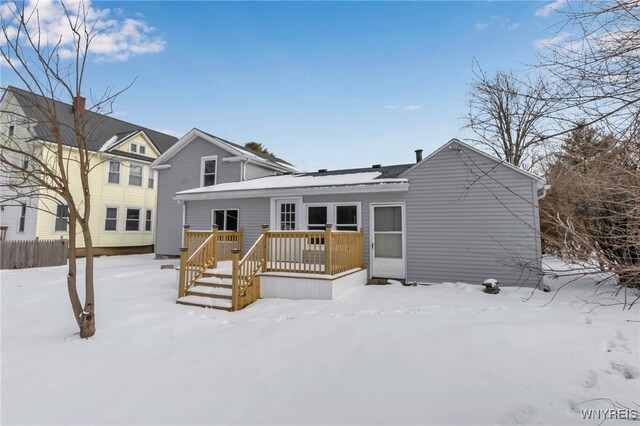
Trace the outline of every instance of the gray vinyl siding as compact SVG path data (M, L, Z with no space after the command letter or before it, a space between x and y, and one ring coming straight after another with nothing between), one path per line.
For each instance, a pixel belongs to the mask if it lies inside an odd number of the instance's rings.
M267 223L270 215L270 202L269 198L253 198L249 199L230 199L218 200L188 201L186 211L186 223L194 230L207 230L211 229L212 213L212 209L239 209L239 227L243 229L243 253L247 252L259 237L261 233L261 225Z
M249 163L245 163L245 180L250 180L254 179L268 176L275 175L275 173L273 170L257 165Z
M240 161L232 162L221 161L227 157L233 157L234 155L215 145L200 138L196 138L167 161L171 168L158 170L158 189L156 235L156 245L155 250L157 255L178 255L181 241L183 210L182 205L178 204L173 198L176 192L189 189L200 187L201 157L217 155L217 184L241 181L241 165Z
M532 179L460 145L460 150L445 148L406 174L410 182L410 188L407 197L407 279L428 282L458 281L479 284L488 278L495 278L503 285L538 285L538 274L514 265L515 262L531 262L536 267L540 262L540 244L536 186Z
M31 198L26 197L2 202L2 211L0 214L0 226L7 226L6 237L7 240L33 240L36 236L36 229L38 213L37 207L38 203L37 198ZM19 228L19 220L21 211L21 207L19 203L24 203L27 207L26 211L24 232L18 232ZM43 212L43 215L48 214Z

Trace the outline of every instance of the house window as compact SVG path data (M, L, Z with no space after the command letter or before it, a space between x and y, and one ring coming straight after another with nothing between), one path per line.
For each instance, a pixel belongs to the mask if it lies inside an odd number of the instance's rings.
M68 205L58 204L56 207L55 228L54 228L56 232L66 232L68 228L68 220L69 214Z
M212 213L212 225L218 225L219 230L228 231L238 231L238 226L239 210L235 209L222 210L218 210L214 209Z
M341 231L358 231L358 222L357 205L336 205L336 216L335 220L336 226L336 230Z
M296 230L296 203L281 203L280 206L280 230Z
M26 211L27 207L25 203L20 203L20 214L19 218L18 231L19 233L23 233L25 229Z
M8 127L8 137L13 137L15 133L15 126L12 124L11 123Z
M154 180L155 176L155 172L151 170L149 174L148 183L148 187L149 189L153 189L155 184Z
M217 160L217 156L210 156L208 157L202 157L201 162L201 186L208 186L215 185L216 183Z
M130 148L130 152L135 153L139 152L138 151L138 145L134 143L131 143Z
M146 210L145 225L145 231L146 231L150 232L152 229L152 210Z
M327 206L308 206L307 211L307 230L325 230L326 224L328 223L327 218Z
M132 186L142 186L142 182L143 172L142 165L132 164L131 163L129 170L129 185Z
M139 154L144 155L146 154L146 147L142 145L140 145L138 149Z
M22 169L27 170L29 166L29 157L27 154L23 154L22 157Z
M106 207L105 214L105 220L104 231L117 231L118 215L118 207Z
M8 116L7 125L8 125L7 132L8 137L13 137L15 132L15 118L13 114L9 114Z
M120 173L121 163L117 161L110 161L109 163L108 180L109 183L119 184L120 182Z
M140 215L141 209L131 208L127 208L126 212L126 216L125 231L140 231Z

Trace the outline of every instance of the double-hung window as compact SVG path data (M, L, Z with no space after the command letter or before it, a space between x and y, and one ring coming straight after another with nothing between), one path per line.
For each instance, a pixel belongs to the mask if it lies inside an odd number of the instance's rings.
M129 186L142 186L143 174L143 167L139 164L131 163L129 169Z
M217 160L217 156L209 156L201 158L201 186L210 186L216 184Z
M117 161L109 161L108 179L108 183L119 184L120 182L120 177L121 163Z
M335 222L336 230L341 231L358 231L358 209L357 205L336 205Z
M141 209L137 208L126 208L126 214L125 231L140 231L140 219Z
M68 205L58 204L56 207L56 213L54 230L57 232L66 232L68 228L68 222L69 214Z
M104 231L117 231L118 217L118 207L106 207L105 212L105 218Z
M151 170L150 169L148 180L148 187L149 189L153 189L155 185L155 171Z
M238 231L238 225L239 211L236 209L228 209L224 210L220 209L214 209L212 212L212 225L218 225L218 230L229 231Z
M328 210L327 206L308 206L307 211L307 230L325 230L327 222L328 216L327 217Z
M150 232L152 229L152 210L146 210L145 223L145 231Z

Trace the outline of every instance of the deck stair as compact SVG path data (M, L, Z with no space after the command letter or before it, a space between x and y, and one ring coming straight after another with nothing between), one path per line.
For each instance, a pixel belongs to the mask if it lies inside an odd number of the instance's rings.
M185 305L224 310L230 311L232 307L232 279L231 275L223 273L217 273L216 270L207 270L195 281L194 285L188 288L185 296L178 298L176 303Z

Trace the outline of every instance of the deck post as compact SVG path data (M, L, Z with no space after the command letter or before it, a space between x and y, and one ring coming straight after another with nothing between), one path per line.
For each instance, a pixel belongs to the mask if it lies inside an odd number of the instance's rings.
M213 223L212 228L212 232L214 236L213 238L214 242L213 247L213 259L214 257L213 265L213 269L217 268L218 258L218 225Z
M180 247L180 258L179 281L179 298L186 295L186 266L188 254L188 247Z
M332 275L332 224L325 224L325 236L324 240L325 248L325 266L324 270L325 274Z
M182 247L189 248L189 243L188 234L190 227L190 225L185 225L187 224L183 225Z
M364 245L365 237L364 233L364 229L362 226L360 229L360 242L358 250L359 256L358 260L359 260L360 267L364 269L365 268L364 255L364 249L365 251Z
M238 310L239 286L239 272L240 250L236 248L231 250L232 254L232 311Z
M241 226L238 231L238 246L241 256L243 253L243 229Z
M261 227L263 239L262 246L263 244L262 250L263 252L264 262L262 266L262 272L267 272L268 268L267 262L268 258L268 237L269 225L265 224L262 224Z

